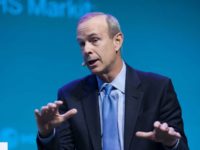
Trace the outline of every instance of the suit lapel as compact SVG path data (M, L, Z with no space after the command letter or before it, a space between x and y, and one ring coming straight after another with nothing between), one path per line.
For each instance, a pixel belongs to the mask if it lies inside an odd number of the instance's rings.
M101 150L101 136L100 119L99 111L98 96L98 88L96 79L95 75L92 75L88 80L87 79L85 84L84 82L85 90L84 88L84 93L82 101L83 108L86 121L90 137L90 139L92 142L92 143L94 150Z
M143 93L140 89L140 80L135 71L127 65L126 79L125 92L125 119L124 138L124 150L128 150L132 139L135 133L134 132L135 125L136 123L140 108L142 99L143 97Z
M143 92L140 88L140 80L136 72L131 68L127 65L126 77L125 92L125 115L124 136L124 150L128 150L132 139L135 135L134 130L139 112L143 96ZM100 117L99 113L98 94L98 87L95 75L91 75L85 82L83 87L85 87L83 96L82 101L83 108L86 121L90 137L94 150L102 150L101 137Z

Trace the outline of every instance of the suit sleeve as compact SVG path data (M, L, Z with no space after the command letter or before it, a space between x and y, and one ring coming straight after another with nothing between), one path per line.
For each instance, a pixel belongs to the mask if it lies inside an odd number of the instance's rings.
M187 139L184 132L184 128L182 116L180 104L179 103L173 86L171 80L168 80L168 81L165 87L163 94L162 100L160 106L160 121L163 122L167 122L169 126L173 127L176 131L180 133L182 137L179 142L177 149L178 150L189 150L187 142Z

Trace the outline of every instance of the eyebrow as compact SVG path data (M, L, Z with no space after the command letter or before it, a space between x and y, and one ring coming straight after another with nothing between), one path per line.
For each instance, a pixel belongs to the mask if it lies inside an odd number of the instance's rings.
M87 38L90 38L94 36L98 36L98 34L94 33L92 33L88 35ZM78 38L77 36L77 41L79 41L83 39L79 37Z

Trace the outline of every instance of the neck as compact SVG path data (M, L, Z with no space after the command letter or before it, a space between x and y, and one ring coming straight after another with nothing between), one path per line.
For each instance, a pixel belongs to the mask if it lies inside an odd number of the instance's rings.
M123 66L123 62L122 59L120 59L114 63L110 68L109 70L108 68L108 71L104 73L98 75L101 80L108 83L112 82L115 78L120 72Z

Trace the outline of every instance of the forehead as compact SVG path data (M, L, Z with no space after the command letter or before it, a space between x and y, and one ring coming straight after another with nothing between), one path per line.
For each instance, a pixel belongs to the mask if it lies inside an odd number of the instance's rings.
M77 38L80 38L88 35L95 34L100 35L104 33L108 34L108 26L106 21L106 17L102 15L98 16L96 16L82 22L78 25L77 30Z

